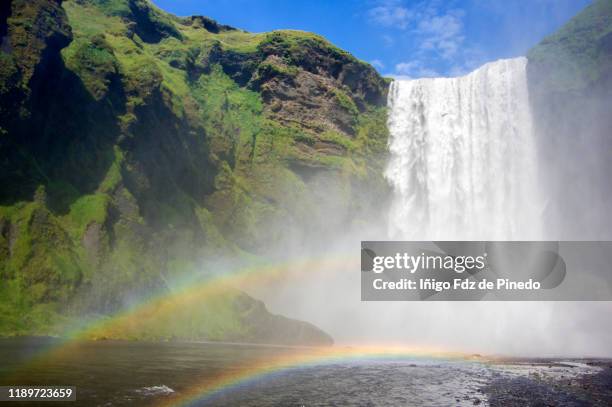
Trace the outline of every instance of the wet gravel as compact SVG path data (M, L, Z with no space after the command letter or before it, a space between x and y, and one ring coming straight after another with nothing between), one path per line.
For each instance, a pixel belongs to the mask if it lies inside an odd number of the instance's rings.
M540 373L516 376L499 376L482 388L483 393L487 395L489 405L493 407L502 406L506 407L523 406L543 407L554 406L580 407L585 406L612 406L612 361L596 360L589 360L582 363L591 367L600 368L594 373L589 373L580 375L562 374L549 375ZM575 367L559 363L556 365L566 368L570 373Z

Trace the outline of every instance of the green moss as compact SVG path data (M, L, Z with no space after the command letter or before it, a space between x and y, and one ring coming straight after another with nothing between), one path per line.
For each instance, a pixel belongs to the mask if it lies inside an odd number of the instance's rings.
M359 115L359 111L353 100L343 91L339 89L333 89L335 99L338 103L341 106L356 120L357 116Z
M100 224L103 224L106 218L110 199L108 195L101 193L82 196L70 206L70 211L68 215L69 219L68 219L74 226L76 236L82 236L87 226L93 222Z
M332 143L342 147L348 151L353 151L356 147L356 143L351 139L344 134L341 134L335 131L328 130L319 135L320 140Z
M60 333L57 329L57 324L65 318L59 314L57 304L51 303L35 303L33 299L29 295L30 289L24 290L17 278L12 280L5 280L0 287L0 333L4 336L35 335L46 336Z
M159 9L147 0L130 0L129 6L131 19L135 23L135 32L144 42L159 42L162 38L173 37L179 39L183 39L182 35L175 24L179 19Z
M202 229L206 236L208 244L213 251L220 252L231 246L216 227L213 214L205 208L201 207L196 207L195 212L201 229Z
M114 159L99 187L98 186L98 191L102 193L110 193L119 185L122 180L121 169L125 157L123 151L119 147L115 146L113 150Z
M212 44L216 43L221 45L223 49L230 51L246 54L256 53L259 43L266 37L266 34L249 33L241 30L223 31L215 34L196 26L180 26L181 33L188 39L188 42L200 45L203 48L209 48Z
M66 304L73 296L82 276L81 267L75 247L60 221L47 210L41 201L24 204L17 204L11 207L0 208L0 217L10 224L12 245L9 257L0 258L1 281L0 292L0 334L47 334L53 331L51 326L62 318L57 314L61 304Z
M587 7L556 32L543 40L528 52L529 66L535 67L543 72L538 76L539 86L561 92L582 90L586 88L608 74L612 66L612 61L604 43L605 39L612 35L612 2L605 0L597 0Z
M124 84L126 91L130 97L130 102L136 105L140 105L144 103L147 98L155 91L159 89L161 84L164 79L161 71L155 59L147 54L140 53L125 55L118 54L118 58L121 64L124 75Z
M9 48L14 61L20 72L21 85L26 89L39 61L46 49L57 47L62 47L68 44L71 37L70 28L65 22L62 8L58 3L39 0L12 2L10 14L6 19L7 26L11 26L10 35L3 39L5 42L2 53ZM53 41L47 41L52 37Z
M385 107L374 107L360 114L358 118L355 150L359 151L363 156L371 159L375 162L385 161L386 157L389 133L387 125L387 111Z
M63 51L64 58L68 67L80 76L85 86L89 91L95 100L100 100L105 96L109 86L112 75L116 75L119 71L118 62L113 53L111 48L102 35L95 35L89 40L81 41L74 41L71 45Z
M121 18L123 14L119 13L115 14L111 13L106 14L105 9L97 7L92 2L86 3L81 3L74 1L64 1L62 5L67 14L69 23L76 38L89 38L95 35L113 34L120 35L125 35L127 30L126 26ZM114 3L118 4L123 0L118 0L114 2L106 2L100 1L100 3L110 4Z
M168 34L157 43L143 43L139 38L128 35L130 29L120 17L126 17L125 12L131 12L128 6L119 1L107 2L92 2L81 4L67 1L64 5L70 21L78 35L76 41L63 52L69 67L83 79L85 85L97 100L104 95L109 83L109 74L120 73L128 99L129 110L142 106L153 93L163 89L170 107L178 117L182 117L184 109L184 99L189 93L185 72L170 65L168 61L161 60L157 56L165 49L179 46L183 47L179 40L183 37L177 30L172 20L162 12L142 1L134 2L136 9L147 15L143 18L153 20L152 24ZM121 118L123 127L127 129L134 118L129 112Z
M317 137L309 133L304 132L299 130L298 130L293 133L293 139L298 143L303 143L310 146L314 146L317 140Z
M172 67L184 71L191 69L196 63L195 59L196 59L200 51L199 47L193 43L193 45L180 41L175 38L170 37L157 44L147 44L147 46L154 55L162 60Z
M301 58L312 48L324 49L329 52L337 56L342 56L354 59L349 53L335 46L326 40L321 36L313 33L296 30L278 30L267 34L259 44L258 49L266 54L271 53L286 57L288 61L299 63Z
M110 16L129 17L131 13L128 3L128 0L85 0L85 2L90 4L96 8L97 10L101 10L105 15Z
M12 233L0 239L0 334L58 333L74 317L89 313L111 315L131 300L148 300L153 295L171 292L176 281L203 270L218 272L211 260L221 256L250 260L284 239L287 225L320 216L318 199L300 167L313 172L324 171L341 179L337 189L349 202L352 180L380 170L378 159L369 160L367 154L384 151L384 109L375 110L360 96L362 92L313 67L349 66L346 75L365 75L362 84L376 88L378 76L370 77L364 64L317 35L296 31L255 34L225 28L216 32L167 14L142 0L67 0L62 3L74 36L72 43L60 53L67 69L61 72L66 84L79 89L78 97L53 106L61 124L47 128L42 141L52 140L75 123L87 129L60 139L69 162L74 151L93 151L92 156L108 165L93 174L65 176L73 168L26 150L23 161L45 188L40 188L34 201L0 207L0 223ZM198 299L178 315L153 312L134 323L97 332L96 337L169 339L177 338L238 339L246 336L244 319L262 316L262 307L230 291ZM296 119L291 126L270 115L255 82L280 76L288 85L303 71L325 76L337 105L354 116L354 135L308 126ZM6 83L22 74L21 66L30 62L3 53L0 62L0 93L13 90ZM26 31L16 39L27 49L33 41ZM337 145L328 153L315 150L323 143ZM80 112L87 113L81 122L73 119Z
M9 263L13 269L18 270L24 268L28 260L32 247L30 232L30 224L34 211L40 206L34 203L30 203L22 206L20 205L16 211L15 209L9 221L15 226L16 236L14 239L12 254Z
M160 63L159 66L163 79L162 86L167 90L170 97L170 101L169 105L173 108L173 111L177 117L182 118L184 113L185 105L185 98L190 98L190 89L187 83L187 76L185 72L179 69L171 67L168 63Z
M195 87L192 88L192 93L199 106L199 110L206 132L210 138L211 151L218 158L226 160L234 165L242 157L249 155L253 144L258 136L262 125L261 113L263 109L260 96L255 92L240 88L237 84L228 77L219 66L214 66L210 75L201 77Z
M12 55L4 52L0 52L0 95L8 93L11 88L11 82L15 82L18 77L18 69L16 64Z
M299 72L298 68L294 66L290 66L273 62L265 61L259 65L258 70L258 75L263 77L276 76L282 76L291 78L295 78Z
M207 292L199 296L195 295L169 297L169 299L156 300L133 317L114 319L109 318L107 323L99 324L99 328L89 332L89 336L94 339L108 338L134 340L164 340L181 339L192 340L205 338L209 340L234 340L245 337L246 332L241 321L240 311L236 305L237 299L240 294L235 291L226 289L215 292Z

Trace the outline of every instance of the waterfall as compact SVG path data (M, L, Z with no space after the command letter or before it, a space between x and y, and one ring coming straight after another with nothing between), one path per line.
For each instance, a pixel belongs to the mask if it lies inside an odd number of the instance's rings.
M465 76L456 78L431 78L411 80L395 80L391 85L388 98L389 114L388 125L390 133L390 159L385 175L393 189L389 228L391 237L414 240L512 240L540 238L540 211L542 207L537 184L535 144L526 81L526 57L491 62Z

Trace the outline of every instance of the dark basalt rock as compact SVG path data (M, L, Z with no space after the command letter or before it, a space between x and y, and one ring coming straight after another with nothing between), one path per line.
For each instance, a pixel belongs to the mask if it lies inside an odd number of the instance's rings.
M189 16L181 20L181 23L188 26L200 27L205 29L210 32L216 34L222 32L229 31L233 31L237 30L237 29L228 25L219 24L218 22L208 17L204 16Z
M135 25L134 31L144 42L151 43L156 43L167 37L173 37L179 39L183 38L181 34L165 16L155 10L151 4L145 0L129 0L129 7L132 13L131 18Z

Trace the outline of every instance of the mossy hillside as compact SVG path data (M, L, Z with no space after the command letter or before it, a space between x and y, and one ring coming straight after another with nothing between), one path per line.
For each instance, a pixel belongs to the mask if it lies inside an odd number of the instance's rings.
M2 262L0 262L0 275L3 283L0 289L1 304L3 316L0 320L0 329L5 333L40 333L51 327L58 316L56 312L69 304L81 283L81 268L78 249L58 220L47 210L43 201L37 201L0 208L0 221Z
M2 24L8 40L4 47L11 49L11 53L2 53L0 60L0 81L4 84L0 88L4 90L2 102L0 102L3 124L11 120L9 114L17 112L19 118L27 114L24 104L26 95L37 91L38 83L31 81L36 69L40 64L42 54L49 49L56 51L66 46L72 38L70 27L62 17L63 11L57 2L27 1L13 3L10 12L2 15L7 19ZM23 91L21 95L17 92L11 92L11 87L6 85L12 80ZM55 63L52 58L47 63ZM16 105L10 107L9 101Z
M77 73L95 100L100 100L108 92L112 76L119 74L119 67L118 62L114 55L113 50L102 35L96 35L87 40L76 41L74 46L69 47L64 54L65 59L68 63L68 68Z
M534 85L538 89L554 90L560 93L587 91L600 81L610 80L610 73L612 69L612 0L596 0L556 32L544 39L529 51L528 55L530 73L533 79Z
M612 171L612 163L610 159L610 131L612 120L610 113L610 102L612 98L612 0L596 0L586 7L553 35L548 36L528 53L527 75L530 100L540 153L546 165L542 167L542 176L549 192L551 205L544 213L545 222L562 237L567 236L589 240L606 240L612 227L609 217L610 208L605 199L601 199L601 191L609 191L609 175ZM586 201L590 206L589 211L579 211ZM578 160L581 165L567 165Z
M57 333L69 322L59 316L111 314L134 302L172 289L173 282L195 273L206 273L217 257L234 258L237 263L265 254L266 249L283 240L286 230L301 230L306 218L312 235L327 223L325 196L317 192L323 179L331 185L345 214L337 222L357 222L374 198L357 193L364 190L385 194L382 170L386 140L384 100L387 85L371 67L313 34L295 31L253 34L225 26L204 17L177 18L139 0L74 0L52 9L51 25L41 27L42 31L65 33L63 43L48 40L54 36L27 37L18 41L36 42L41 50L28 66L15 64L15 53L4 53L2 92L20 103L30 120L2 121L4 136L0 145L3 190L0 194L0 268L3 280L2 305L7 310L0 326L2 334ZM199 317L177 318L172 329L175 337L244 340L255 340L263 332L253 327L253 315L268 315L265 309L239 318L231 309L255 306L248 297L227 294L216 299L222 321L217 324L207 310ZM46 12L47 4L13 0L11 8L37 8L33 13L13 13L9 25L10 41L20 25L34 24L33 16ZM170 333L152 323L136 330L102 335L110 337L169 338ZM276 331L287 321L273 318ZM14 86L13 78L33 77ZM34 278L41 287L30 292ZM32 83L41 84L33 93Z
M179 296L155 299L134 313L113 318L107 318L97 322L93 329L86 332L89 339L168 340L180 339L197 340L203 338L222 341L239 341L245 338L255 338L255 342L274 343L284 342L292 345L308 343L312 345L330 345L334 342L328 335L307 323L288 319L281 316L270 314L261 302L253 300L245 294L228 287L219 286L208 290L205 294L188 292Z
M241 293L228 289L221 291L208 293L192 298L187 295L177 298L162 299L156 300L150 305L146 305L142 311L138 311L135 316L128 316L104 320L86 335L92 339L108 339L106 338L133 340L171 340L178 337L188 340L197 340L205 337L211 340L240 340L246 336L245 327L241 322L240 311L234 304Z

